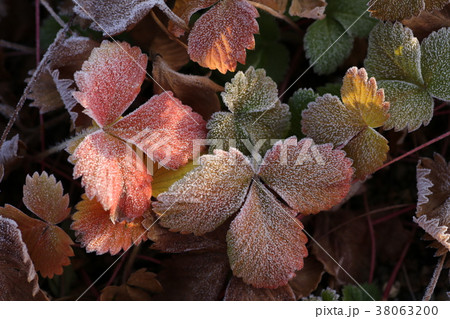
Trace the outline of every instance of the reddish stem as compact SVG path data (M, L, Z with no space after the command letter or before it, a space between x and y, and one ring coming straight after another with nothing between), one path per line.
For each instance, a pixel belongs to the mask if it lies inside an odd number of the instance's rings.
M35 0L35 31L36 53L36 66L38 66L40 62L40 0ZM39 114L40 126L40 133L41 151L43 152L45 149L45 138L44 121L43 114L41 113ZM44 170L44 166L42 162L41 163L41 170Z
M80 269L82 270L80 271L84 281L85 281L86 286L89 287L92 285L92 281L87 273L84 269ZM101 296L100 295L97 289L93 286L90 289L97 299Z
M387 215L372 221L372 225L374 226L381 223L385 222L399 215L403 214L416 208L416 205L410 205L410 206Z
M111 277L106 284L105 287L107 287L111 285L117 276L119 272L119 271L123 265L128 255L128 252L126 252L124 256L123 255L119 262L116 266L113 272Z
M397 276L400 269L402 265L407 253L413 241L415 234L417 228L415 227L413 231L412 235L407 243L404 248L396 265L390 277L386 287L383 294L382 300L385 301L389 298L389 294Z
M161 261L158 260L154 258L148 256L142 255L138 255L136 258L144 260L149 261L156 264L161 264Z
M371 261L370 266L369 281L368 279L369 284L372 283L374 275L375 270L376 256L376 240L373 225L370 214L365 217L367 218L370 237L371 239ZM367 198L367 194L365 191L364 196L364 204L366 213L370 212L369 206Z
M450 131L447 132L421 145L396 158L386 163L374 171L373 173L382 169L406 157L422 149L439 141L449 136L450 136Z

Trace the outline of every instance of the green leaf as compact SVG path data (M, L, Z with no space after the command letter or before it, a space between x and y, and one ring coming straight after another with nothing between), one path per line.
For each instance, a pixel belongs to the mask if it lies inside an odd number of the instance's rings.
M294 135L300 138L304 136L301 130L301 124L300 126L302 116L301 115L302 111L307 108L308 103L315 101L319 96L319 95L315 93L312 89L298 89L289 100L288 104L289 104L290 111L292 115L291 120L291 129L288 135ZM340 90L340 84L339 87Z
M322 300L325 301L335 301L339 300L340 295L334 290L328 287L326 289L322 290L321 295Z
M423 77L429 93L433 96L439 99L449 101L450 99L450 87L449 83L450 75L450 28L441 28L441 29L431 34L423 41L421 46L422 58L421 64Z
M317 93L320 95L324 95L328 93L332 95L338 96L340 95L340 91L342 84L340 83L334 83L330 82L332 83L328 83L323 86L316 88Z
M326 19L316 21L308 28L304 38L304 44L307 58L310 60L310 64L314 64L313 69L318 74L329 74L335 71L338 67L350 54L353 44L353 38L347 33L340 23L333 19L325 18Z
M362 288L356 286L350 285L345 286L342 291L343 295L342 301L372 301L373 299L377 300L381 300L381 295L380 291L377 286L373 284L369 284L365 283L366 284L362 284Z

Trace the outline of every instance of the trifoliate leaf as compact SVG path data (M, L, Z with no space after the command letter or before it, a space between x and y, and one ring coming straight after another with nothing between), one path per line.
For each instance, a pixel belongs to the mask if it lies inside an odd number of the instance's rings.
M40 291L38 281L38 277L28 252L27 247L22 239L22 236L16 222L10 219L0 216L0 288L0 301L21 301L44 300L45 296Z
M431 120L433 112L433 100L430 95L447 100L450 95L446 84L449 80L449 59L444 58L450 56L450 50L446 46L441 44L448 40L448 29L443 29L430 35L423 43L422 48L410 29L403 27L401 23L394 23L387 22L378 24L373 30L370 36L368 52L365 65L370 75L377 77L380 87L385 88L386 98L390 101L391 115L385 125L385 129L393 129L397 131L407 128L409 132L416 130L423 124L427 125Z
M95 199L91 200L83 193L82 199L76 206L77 212L72 216L73 222L70 228L75 231L75 234L82 247L85 247L87 252L95 252L99 255L107 253L114 255L118 253L122 250L126 250L133 245L137 245L141 242L147 240L146 230L141 224L143 218L141 217L135 219L131 222L124 221L113 223L110 218L110 212L104 210L102 204Z
M316 19L320 19L324 18L324 12L327 5L326 1L322 0L293 0L291 5L289 9L289 14L292 16L296 16L305 18Z
M135 25L142 19L156 6L172 20L181 26L185 25L182 20L169 9L164 0L78 0L72 0L76 4L73 11L85 19L92 20L91 28L98 31L102 31L105 36L112 36L123 32L131 28Z
M441 255L450 250L450 166L441 155L435 153L434 159L426 158L422 158L419 162L417 168L417 177L418 199L416 216L412 219L429 234L431 238L426 239L434 239L442 245L438 250L437 254Z
M289 104L290 111L292 115L291 120L291 129L289 135L294 135L298 137L298 138L303 137L303 133L301 131L301 127L299 124L301 121L301 112L307 108L308 103L315 101L319 95L315 93L312 89L298 89L289 100L288 104Z
M255 45L253 34L258 33L259 29L256 20L258 13L256 9L245 0L223 0L218 3L206 13L197 20L189 35L188 46L188 50L191 60L197 62L202 66L212 69L217 69L224 74L228 71L235 71L238 62L245 64L246 53L245 49L253 49Z
M283 286L276 289L256 288L250 285L246 284L239 278L233 276L227 286L224 299L226 301L291 301L295 300L295 295L291 287L288 285Z
M430 12L437 9L441 9L450 1L446 0L415 0L411 1L407 0L370 0L368 4L369 6L369 10L373 16L379 19L384 20L402 20L408 18L412 16L418 16L421 12L425 10Z
M369 17L366 5L366 0L355 0L350 2L345 0L327 0L328 5L325 10L326 18L315 22L308 28L304 38L304 43L307 57L312 65L314 64L314 71L319 74L329 74L335 71L349 55L352 49L354 37L366 37L374 25L376 20Z
M158 196L158 202L153 205L154 211L161 216L160 221L161 225L174 230L202 235L215 229L239 209L244 201L254 171L248 159L237 150L231 149L229 153L221 150L216 150L213 155L205 155L200 158L201 165L171 186L169 191Z
M450 75L450 28L442 28L436 32L431 33L421 44L422 56L421 64L423 77L425 82L427 85L427 90L432 96L441 100L450 101L450 87L449 83Z
M235 276L242 278L245 283L250 284L257 288L275 288L285 285L294 275L295 271L303 268L303 260L308 254L306 247L307 238L303 231L303 224L295 218L295 213L277 201L273 194L268 191L260 182L256 182L251 185L245 204L231 224L227 236L228 252L231 268Z
M384 163L388 149L387 140L374 129L383 125L388 118L389 103L384 101L384 90L377 90L377 84L374 78L369 79L365 70L354 67L348 70L341 89L342 103L337 97L327 94L308 105L308 109L302 112L302 130L307 136L312 138L319 143L333 143L336 147L341 145L353 160L353 165L356 170L355 175L356 179L363 179Z

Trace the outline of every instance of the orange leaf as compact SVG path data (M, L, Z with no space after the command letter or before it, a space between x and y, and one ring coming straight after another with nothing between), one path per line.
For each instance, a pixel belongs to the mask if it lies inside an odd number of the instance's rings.
M82 106L86 108L86 113L98 123L102 127L106 125L111 124L120 117L133 101L139 92L146 73L147 60L147 56L141 53L140 49L136 47L131 48L127 42L117 43L104 40L99 48L93 49L88 61L83 63L82 70L75 73L74 77L80 91L73 93L74 97Z
M177 0L173 8L173 12L177 15L188 25L191 17L194 13L198 11L209 7L219 1L217 0ZM170 20L168 26L168 30L176 36L179 37L184 35L185 31Z
M217 69L222 73L229 71L235 71L238 62L245 64L246 54L245 49L254 49L255 43L254 34L259 32L259 26L255 19L259 16L257 10L245 0L222 0L211 9L197 20L189 35L188 48L188 52L192 60L199 63L202 67L207 67L211 69Z
M131 147L116 138L101 131L98 131L87 136L76 149L72 156L71 160L75 161L74 174L74 178L82 177L82 183L86 190L87 198L92 199L96 196L106 210L110 211L112 221L127 219L131 220L136 217L142 216L145 211L150 207L151 189L151 176L147 173L147 169Z
M37 271L39 271L43 277L53 278L54 274L59 275L63 273L63 267L70 264L69 256L74 256L72 248L73 242L67 234L59 227L30 217L25 214L13 206L7 205L4 207L0 207L0 215L14 220L18 225L22 233L23 240L27 246L31 258Z
M118 253L122 250L127 250L133 245L137 245L147 239L146 230L141 224L143 217L136 218L132 223L124 221L113 223L109 218L109 212L103 209L102 205L96 200L91 200L87 198L86 194L82 194L82 200L76 206L77 212L71 217L74 221L71 226L77 236L77 240L81 243L82 247L86 247L86 252L95 252L99 255L109 252L112 256Z

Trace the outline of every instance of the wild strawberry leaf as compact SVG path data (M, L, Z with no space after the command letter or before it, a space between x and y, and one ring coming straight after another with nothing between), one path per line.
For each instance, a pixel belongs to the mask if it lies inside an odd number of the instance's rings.
M270 147L269 140L285 138L289 128L290 113L287 104L282 104L279 100L275 82L265 75L265 71L261 69L256 70L251 66L245 73L241 72L237 73L231 82L225 85L225 90L222 94L222 99L232 113L224 112L216 112L206 126L210 130L208 133L208 139L218 139L224 145L212 145L209 150L211 151L217 148L227 150L231 147L235 147L245 154L249 154L252 145L259 145L257 150L263 155ZM248 140L246 145L244 140ZM234 141L235 145L231 144Z
M385 22L376 26L370 35L368 52L365 65L370 75L377 77L380 87L385 88L386 99L390 101L390 117L383 128L388 129L393 128L397 131L407 128L409 132L418 129L422 124L427 125L431 120L433 113L433 96L443 99L449 99L449 93L446 84L450 80L450 75L447 71L450 67L446 57L450 56L450 50L444 45L448 36L448 30L444 28L423 40L422 48L410 29L403 27L401 23L395 23Z
M17 225L13 220L0 216L0 288L0 301L14 301L37 300L41 300L45 299L39 288L38 277L30 257L26 246L22 239L21 233Z
M96 199L91 200L84 194L81 201L76 206L77 212L72 216L73 222L70 229L74 230L78 240L87 252L94 252L98 255L104 254L108 252L112 255L118 254L121 250L127 250L133 245L137 245L147 239L146 230L141 224L143 217L137 217L131 222L124 221L113 223L110 219L110 212L105 210L102 205Z
M417 168L417 177L418 199L416 215L413 219L421 227L435 240L441 244L444 249L439 249L437 254L441 255L450 249L450 182L450 163L446 163L445 159L440 154L435 154L434 159L426 158L422 158L419 162Z
M164 0L79 0L72 0L76 5L74 8L74 12L84 19L92 20L91 28L98 31L102 31L105 36L110 36L118 34L130 29L142 19L156 6L172 20L179 24L180 26L184 26L183 21L168 8Z
M245 284L241 279L233 276L228 284L225 292L225 296L224 300L229 301L295 301L295 295L291 287L288 285L283 286L276 289L256 288L250 285Z
M189 21L192 15L198 11L209 7L218 2L218 0L176 0L173 9L174 14L178 16L184 21L186 25L189 25ZM169 23L168 30L176 36L179 37L184 35L185 31L171 21Z
M408 18L412 16L417 16L423 11L432 11L437 9L441 9L450 1L446 0L416 0L412 1L404 0L397 1L391 0L370 0L368 4L371 15L379 19L384 20L402 20Z
M152 175L153 179L152 184L152 196L156 197L160 194L165 192L169 189L172 184L181 179L189 172L195 168L194 161L190 160L186 165L176 170L172 170L161 167L155 163L153 165L153 171Z
M152 179L143 163L132 149L132 148L118 139L101 131L98 131L87 136L76 149L70 159L76 163L73 172L75 178L82 177L82 184L85 188L87 197L92 200L95 196L100 201L104 209L110 211L112 221L127 219L131 220L142 215L150 206L150 200L152 191L151 186Z
M310 214L317 213L322 210L326 210L339 203L348 193L353 173L351 161L346 157L344 152L332 149L332 145L314 145L312 139L303 139L297 142L297 138L289 138L274 145L272 149L267 152L263 162L259 169L258 174L267 186L276 192L293 209L304 214Z
M28 175L26 178L26 183L23 188L23 202L28 209L45 221L51 224L58 224L68 217L70 212L69 203L69 194L63 195L63 188L61 182L57 182L53 175L49 175L44 171L40 176L36 171L32 177Z
M213 69L217 69L224 74L228 71L235 71L238 62L245 64L246 53L244 49L253 49L255 45L253 34L258 33L259 29L256 20L258 13L256 9L245 0L223 0L218 3L206 13L197 20L189 35L188 46L188 50L191 60L198 62L201 66Z
M27 246L29 254L36 270L40 272L43 277L53 278L54 275L59 275L63 273L63 266L69 265L70 261L68 257L75 256L71 247L74 243L69 236L60 228L57 226L28 216L18 209L7 204L5 207L0 207L0 215L13 220L17 223L22 235L23 240Z
M324 12L327 5L326 1L322 0L293 0L288 13L292 16L296 16L306 18L316 19L320 19L324 18Z
M303 258L309 254L305 246L307 239L303 231L303 225L295 217L295 213L277 201L274 195L259 182L253 182L246 200L236 217L232 222L227 235L228 253L231 268L235 276L242 278L245 283L250 284L257 288L275 288L285 285L294 275L295 271L303 268Z
M177 98L181 100L185 104L191 106L193 110L202 115L205 120L209 120L212 114L220 110L220 102L216 92L224 91L222 87L211 80L206 76L187 75L173 71L160 56L156 56L153 60L153 68L152 72L155 83L154 88L154 93L157 94L163 93L163 90L168 91L172 91Z
M384 124L388 118L389 103L384 101L384 95L383 90L377 90L377 84L374 78L369 79L365 70L354 67L348 70L341 89L342 103L337 97L327 94L308 105L308 109L302 112L302 131L318 143L332 143L336 146L344 147L344 149L354 161L353 165L356 170L355 175L357 179L363 179L384 163L388 149L387 140L374 129Z
M182 104L178 99L174 98L172 92L167 92L154 96L148 101L133 112L104 130L109 133L137 146L151 159L170 169L176 169L186 164L193 156L193 144L195 139L203 139L206 137L205 122L200 115L192 111L190 107Z
M214 230L238 210L244 201L254 171L248 159L235 149L231 149L230 152L216 150L213 155L205 155L200 158L200 165L170 187L169 191L158 196L158 202L153 204L154 211L160 215L160 221L161 225L175 231L179 231L201 235Z
M306 55L317 74L329 74L334 72L344 61L349 55L352 49L354 37L367 37L370 31L375 24L376 20L370 17L367 11L366 0L355 0L350 2L346 0L327 0L328 5L325 10L326 17L323 20L319 20L310 25L304 37L304 43Z
M83 63L82 70L75 73L74 77L80 91L74 92L73 94L76 100L86 109L85 112L101 127L111 124L121 116L123 112L127 109L136 97L140 90L140 87L145 77L147 62L147 56L141 52L138 47L132 47L126 42L119 43L113 42L109 42L104 40L99 48L93 49L89 59Z

